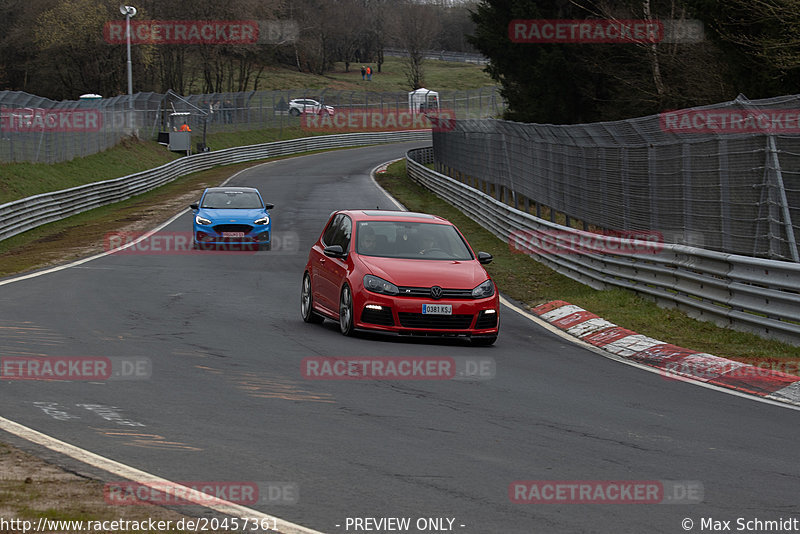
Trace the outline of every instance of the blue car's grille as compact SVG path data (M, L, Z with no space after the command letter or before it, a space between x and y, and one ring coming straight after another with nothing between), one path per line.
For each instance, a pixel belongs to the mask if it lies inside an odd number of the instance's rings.
M241 232L248 233L252 231L252 226L245 224L221 224L213 226L214 231L219 233L224 232Z

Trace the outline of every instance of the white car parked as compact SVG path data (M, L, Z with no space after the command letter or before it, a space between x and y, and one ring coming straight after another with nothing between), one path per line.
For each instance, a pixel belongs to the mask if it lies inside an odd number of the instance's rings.
M318 101L311 99L293 99L289 101L289 115L298 116L304 113L324 114L333 115L334 113L334 107L323 105Z

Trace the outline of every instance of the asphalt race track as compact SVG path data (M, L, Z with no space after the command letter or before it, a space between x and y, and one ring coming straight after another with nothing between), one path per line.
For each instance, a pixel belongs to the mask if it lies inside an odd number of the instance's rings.
M798 515L800 413L691 385L604 358L560 338L507 308L502 311L500 337L494 347L481 348L457 341L418 341L372 335L344 338L330 320L321 326L302 323L299 308L301 275L309 248L333 209L393 207L368 177L376 165L402 156L414 143L321 153L262 165L239 174L230 184L258 187L266 202L273 202L273 232L297 239L300 246L256 254L116 254L42 276L0 286L0 356L48 356L149 358L153 372L149 379L121 381L0 381L0 415L95 453L175 481L290 481L301 490L297 505L252 507L322 532L346 532L346 518L411 517L411 532L447 532L415 529L417 518L454 518L453 533L608 532L684 532L680 521L690 517L699 531L702 517L728 521L787 518ZM301 374L301 359L318 356L416 356L491 357L496 363L496 378L489 380L385 381L306 381ZM702 502L693 504L518 504L509 499L509 484L521 480L556 481L696 481L703 485ZM192 215L187 211L162 232L190 232Z

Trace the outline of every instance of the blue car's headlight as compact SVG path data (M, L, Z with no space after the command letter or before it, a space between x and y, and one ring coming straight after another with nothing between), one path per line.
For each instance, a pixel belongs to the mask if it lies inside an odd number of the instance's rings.
M259 225L265 225L269 224L270 220L269 216L265 216L263 217L258 219L254 221L254 224Z
M396 295L400 292L397 286L376 276L367 274L369 275L365 275L363 282L366 290L374 292L389 295Z
M484 298L492 296L494 293L494 284L491 279L484 282L472 290L472 297L477 299L478 298Z
M197 215L195 218L195 222L200 225L208 225L212 224L212 221L210 220Z

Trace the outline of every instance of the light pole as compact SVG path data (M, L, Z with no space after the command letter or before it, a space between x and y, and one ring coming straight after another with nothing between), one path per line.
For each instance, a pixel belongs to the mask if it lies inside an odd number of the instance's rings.
M133 109L132 75L131 46L131 38L130 19L136 15L137 11L135 7L123 5L120 8L120 13L126 16L126 27L127 49L127 68L129 104L128 108Z

